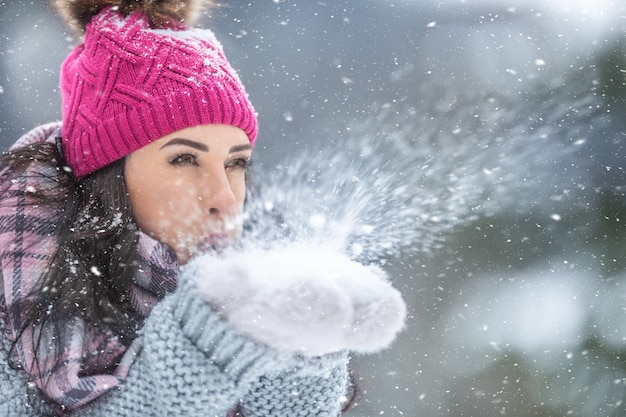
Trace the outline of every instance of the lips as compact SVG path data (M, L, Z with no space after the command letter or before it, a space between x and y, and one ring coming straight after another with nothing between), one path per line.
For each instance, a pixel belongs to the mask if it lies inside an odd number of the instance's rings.
M198 250L201 252L206 252L219 251L229 246L230 244L230 238L228 234L224 233L214 233L200 240L198 244Z

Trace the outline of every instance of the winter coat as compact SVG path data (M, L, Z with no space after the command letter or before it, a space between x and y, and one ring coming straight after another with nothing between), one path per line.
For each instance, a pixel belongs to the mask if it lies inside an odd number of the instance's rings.
M32 353L19 341L13 351L8 350L20 330L20 320L13 306L36 285L56 245L55 231L57 211L29 205L23 196L25 190L49 186L45 175L23 175L15 181L0 183L0 326L3 331L0 341L0 417L18 416L24 417L68 414L72 416L210 416L223 417L237 405L244 416L338 416L347 383L347 354L339 353L313 358L304 358L274 349L245 336L215 312L199 297L195 282L179 278L175 258L171 250L144 234L139 237L139 253L142 264L131 294L134 306L146 319L139 336L128 348L119 342L114 334L106 334L91 328L89 323L72 317L63 324L66 331L60 335L64 361L61 366L49 370L53 376L46 385L34 377ZM52 141L58 134L59 124L50 124L33 130L18 141L17 146L45 140ZM33 337L33 329L27 329L24 341ZM38 356L45 359L47 352L43 349ZM42 172L54 167L38 167Z

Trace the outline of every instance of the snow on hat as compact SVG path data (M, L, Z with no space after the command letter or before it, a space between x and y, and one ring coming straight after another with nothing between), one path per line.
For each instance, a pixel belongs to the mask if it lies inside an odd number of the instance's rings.
M227 60L220 44L210 30L187 27L177 21L171 21L164 28L154 29L144 12L136 11L125 17L114 7L106 7L86 25L84 42L75 48L62 64L61 75L63 149L65 158L75 177L80 178L93 172L168 134L187 127L204 124L225 124L242 128L253 145L257 134L257 121L255 113L238 76Z

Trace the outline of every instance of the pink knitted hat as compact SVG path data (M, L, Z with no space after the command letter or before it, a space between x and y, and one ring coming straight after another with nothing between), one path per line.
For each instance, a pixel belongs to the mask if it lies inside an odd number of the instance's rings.
M173 21L168 28L152 29L144 12L134 12L125 18L112 7L107 7L91 20L86 29L84 43L75 48L63 63L61 70L61 90L63 105L62 122L63 150L67 162L76 178L80 178L168 134L184 128L202 124L226 124L242 128L253 145L257 134L257 122L254 110L236 73L227 61L220 44L210 30L186 27Z

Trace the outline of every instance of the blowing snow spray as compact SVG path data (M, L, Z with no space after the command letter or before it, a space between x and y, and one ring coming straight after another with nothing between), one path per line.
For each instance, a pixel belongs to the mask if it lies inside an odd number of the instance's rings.
M456 96L435 98L422 108L412 107L398 110L388 104L371 110L369 116L351 125L338 139L291 155L273 170L259 173L264 188L249 201L248 214L251 225L246 241L248 245L271 245L277 242L305 242L342 252L364 263L376 262L405 253L431 253L439 249L450 231L480 218L507 212L541 214L554 219L559 218L561 212L585 201L581 194L590 192L586 159L580 156L602 123L602 111L594 99L587 96L567 101L564 91L547 91L526 102L516 96L481 94L463 99Z

